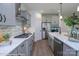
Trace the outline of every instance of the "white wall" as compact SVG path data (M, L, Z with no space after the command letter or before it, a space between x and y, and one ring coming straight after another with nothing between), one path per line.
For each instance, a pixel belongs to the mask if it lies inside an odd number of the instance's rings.
M31 11L30 14L31 12L31 27L34 28L35 32L35 41L40 40L41 40L41 22L42 18L40 13L35 11Z

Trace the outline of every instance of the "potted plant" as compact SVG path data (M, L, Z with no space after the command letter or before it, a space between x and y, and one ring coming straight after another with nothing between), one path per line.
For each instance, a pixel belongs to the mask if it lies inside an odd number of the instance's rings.
M69 36L72 36L74 34L72 33L75 28L74 26L79 24L79 19L75 14L74 12L73 15L74 16L69 16L64 19L64 21L67 26L71 27L71 33L70 31L71 35Z

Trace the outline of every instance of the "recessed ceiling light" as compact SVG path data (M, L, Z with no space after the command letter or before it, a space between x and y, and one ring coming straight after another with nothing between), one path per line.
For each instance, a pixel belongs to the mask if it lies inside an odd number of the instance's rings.
M41 18L41 13L36 13L36 17L39 18Z
M45 11L41 10L40 12L43 13Z

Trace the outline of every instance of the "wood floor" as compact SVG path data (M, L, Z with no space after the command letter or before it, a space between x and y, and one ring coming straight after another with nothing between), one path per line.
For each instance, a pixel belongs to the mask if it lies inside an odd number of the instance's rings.
M46 40L41 40L39 41L38 41L35 43L34 44L32 56L52 56L53 54L51 50L48 45L48 41Z

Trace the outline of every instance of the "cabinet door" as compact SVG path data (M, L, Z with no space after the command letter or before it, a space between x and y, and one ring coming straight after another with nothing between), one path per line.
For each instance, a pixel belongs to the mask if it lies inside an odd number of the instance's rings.
M33 36L31 36L29 40L29 45L28 45L29 47L28 52L29 50L29 55L32 55L32 51L33 41Z
M14 50L9 54L7 55L10 56L18 56L18 49L17 48Z
M18 48L18 55L23 56L27 55L26 54L26 46L24 41Z
M26 39L26 43L27 47L26 46L27 54L28 56L32 55L32 50L33 40L33 36L31 36L27 41Z
M48 40L49 46L51 47L52 51L55 49L53 48L54 46L54 38L52 36L52 39L49 35Z
M4 3L0 4L0 25L15 25L16 24L15 21L16 23L15 19L16 21L15 8L15 4L13 3ZM1 18L1 16L2 16L2 17Z
M50 38L51 40L51 48L53 52L54 50L54 38Z
M64 44L63 45L63 55L66 56L75 56L76 55L76 51Z
M28 41L29 39L25 41L25 51L26 51L25 55L28 56L29 56L29 50L28 52L29 48L29 43L28 45L29 42Z
M28 49L29 53L28 55L31 56L32 54L32 45L28 47L30 48Z
M52 49L52 38L50 36L50 46Z
M49 35L48 37L48 41L49 47L51 45L51 41Z

